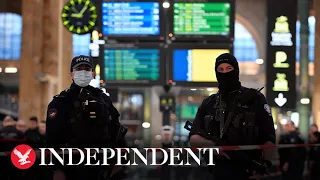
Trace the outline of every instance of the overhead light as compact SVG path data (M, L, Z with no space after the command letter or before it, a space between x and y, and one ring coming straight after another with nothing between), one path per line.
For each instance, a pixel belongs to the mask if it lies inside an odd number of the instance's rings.
M192 91L196 91L198 89L189 89Z
M168 2L163 2L162 6L164 7L162 8L169 8L170 7L170 3Z
M17 71L17 68L13 67L6 67L4 71L6 72L4 73L17 73L18 69Z
M284 125L285 124L289 121L286 119L281 119L280 122L280 124Z
M308 98L302 98L300 101L301 104L309 104L310 103L310 99Z
M144 122L143 124L142 122L142 127L146 129L149 128L150 128L150 123L148 122Z
M161 135L156 135L155 138L157 140L161 140L162 139Z
M211 92L214 91L214 88L207 88L207 91Z
M262 59L256 59L256 61L255 62L260 65L264 63L264 60Z

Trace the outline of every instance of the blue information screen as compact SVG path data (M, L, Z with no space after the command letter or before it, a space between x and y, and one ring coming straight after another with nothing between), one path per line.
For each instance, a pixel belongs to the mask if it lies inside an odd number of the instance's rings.
M160 23L159 2L102 2L102 29L103 35L160 35Z
M215 66L215 59L220 55L224 53L228 53L230 51L226 49L174 49L173 52L172 71L173 77L173 81L188 82L217 82L214 68Z
M159 49L114 49L110 50L104 50L104 76L106 80L123 81L137 81L142 80L155 81L159 80L160 76L160 54Z

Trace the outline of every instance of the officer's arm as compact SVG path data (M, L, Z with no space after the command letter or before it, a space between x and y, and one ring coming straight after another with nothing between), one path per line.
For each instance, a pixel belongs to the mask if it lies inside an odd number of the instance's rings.
M263 94L260 93L260 102L257 114L257 122L259 129L259 138L264 145L271 145L275 144L276 137L275 133L274 124L271 112L271 109L266 100L266 99ZM264 149L264 159L269 161L272 160L273 150L274 149Z
M190 132L189 134L190 146L193 147L213 146L214 146L214 142L210 140L208 140L201 136L197 134ZM205 99L199 107L195 118L193 122L193 126L198 129L205 131L204 122L204 117L205 115L204 108L206 100Z
M111 132L111 137L112 137L114 141L118 133L120 126L122 126L122 125L119 120L120 115L118 111L113 105L114 104L110 103L110 108L111 120L111 124L112 128L110 128ZM120 138L116 145L117 148L123 148L127 147L127 143L125 139L126 138L122 138L121 140ZM111 102L110 98L109 101L110 102Z
M48 146L48 147L57 148L62 148L58 146L60 146L64 143L65 135L64 137L65 127L63 116L63 112L60 111L59 103L57 102L60 100L53 99L48 106L47 112L46 123L46 142Z

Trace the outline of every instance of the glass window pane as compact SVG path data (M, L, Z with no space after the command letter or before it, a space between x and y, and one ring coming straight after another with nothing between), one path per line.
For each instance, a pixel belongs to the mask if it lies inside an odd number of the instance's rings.
M0 59L13 60L19 60L21 56L21 52L22 24L22 18L20 15L12 13L0 13Z

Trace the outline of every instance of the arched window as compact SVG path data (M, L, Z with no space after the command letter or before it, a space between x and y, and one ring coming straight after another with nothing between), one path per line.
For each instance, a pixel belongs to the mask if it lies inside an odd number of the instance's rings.
M242 24L235 22L235 30L234 49L234 54L238 61L247 62L255 62L258 57L258 53L257 49L256 44L252 36L248 31Z
M316 21L314 16L310 16L308 20L309 26L309 40L308 44L309 50L309 60L310 62L314 62L314 58L315 42L315 23ZM296 26L296 61L299 61L300 51L300 23L301 22L297 21Z
M22 28L22 18L20 15L12 13L0 13L0 59L11 60L19 60L21 56Z
M89 56L90 54L89 46L90 42L90 34L80 35L74 34L73 37L73 56L85 55Z

